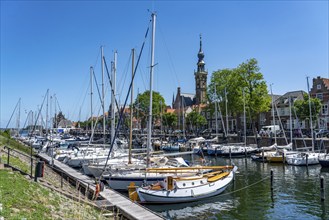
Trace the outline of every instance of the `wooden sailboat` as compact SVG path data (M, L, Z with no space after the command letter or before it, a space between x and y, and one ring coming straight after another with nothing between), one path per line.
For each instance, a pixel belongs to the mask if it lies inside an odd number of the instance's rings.
M230 166L225 166L208 173L190 176L182 176L172 175L167 177L166 179L155 184L137 188L137 192L141 202L152 203L179 203L196 201L202 199L214 196L219 194L223 192L231 182L233 180L234 174L238 167Z

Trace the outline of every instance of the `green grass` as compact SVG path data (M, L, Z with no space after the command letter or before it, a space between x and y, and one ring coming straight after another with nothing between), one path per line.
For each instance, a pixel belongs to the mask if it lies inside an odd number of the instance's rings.
M6 170L0 170L0 202L3 208L0 213L0 217L4 217L4 219L23 219L21 218L31 219L100 219L100 211L89 206L68 199L46 188L45 188L21 175L19 173ZM63 204L69 204L64 206Z
M31 172L30 169L30 165L29 167L26 163L22 162L19 158L16 158L12 156L10 156L10 159L9 164L23 171L23 172L31 174L29 173ZM1 162L3 163L7 163L7 155L1 155Z
M83 203L79 203L67 198L60 194L42 186L17 172L14 172L10 170L0 170L0 204L2 204L2 211L0 211L0 217L4 217L4 219L20 219L24 218L29 219L102 219L101 211ZM30 156L30 148L23 145L10 138L4 136L0 133L0 148L7 146L22 152ZM30 167L28 163L20 160L19 158L11 156L10 159L10 165L14 166L29 174L30 171ZM2 163L7 163L7 156L6 152L2 152L0 158Z
M31 147L28 147L21 144L15 140L4 136L4 135L0 133L0 145L2 146L6 146L20 151L26 154L30 155L31 151Z

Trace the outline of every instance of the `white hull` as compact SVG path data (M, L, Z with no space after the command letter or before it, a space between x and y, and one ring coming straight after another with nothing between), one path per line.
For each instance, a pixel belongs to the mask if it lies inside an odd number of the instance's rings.
M319 164L319 159L318 161L319 154L317 153L298 153L296 154L287 155L286 158L286 162L290 165L303 166L310 165L314 165ZM306 156L307 155L309 156Z
M137 192L141 201L149 203L174 203L191 202L210 197L217 195L221 193L226 189L228 185L233 179L235 169L230 172L229 175L222 179L220 179L214 182L208 182L206 178L199 178L187 181L183 181L183 183L177 182L175 188L172 190L168 190L164 189L160 190L154 190L150 188L144 187L137 188Z

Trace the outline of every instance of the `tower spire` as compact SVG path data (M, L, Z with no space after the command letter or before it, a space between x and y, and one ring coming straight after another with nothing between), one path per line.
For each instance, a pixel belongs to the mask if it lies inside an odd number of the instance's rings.
M200 34L200 47L199 52L202 52L202 34Z

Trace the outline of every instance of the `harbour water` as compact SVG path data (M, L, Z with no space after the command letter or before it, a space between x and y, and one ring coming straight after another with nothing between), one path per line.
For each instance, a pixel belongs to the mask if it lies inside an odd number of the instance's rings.
M235 176L235 180L221 195L196 202L170 205L145 205L150 209L157 212L167 219L266 219L311 219L318 219L329 220L329 169L324 169L319 165L315 165L307 167L294 166L279 164L262 163L253 161L249 158L236 158L231 160L227 158L206 157L207 160L211 162L211 165L226 165L232 162L240 168ZM325 202L321 201L320 190L320 176L323 176L325 180ZM270 174L272 169L273 171L273 192L271 190ZM199 156L194 156L194 160L198 160Z

